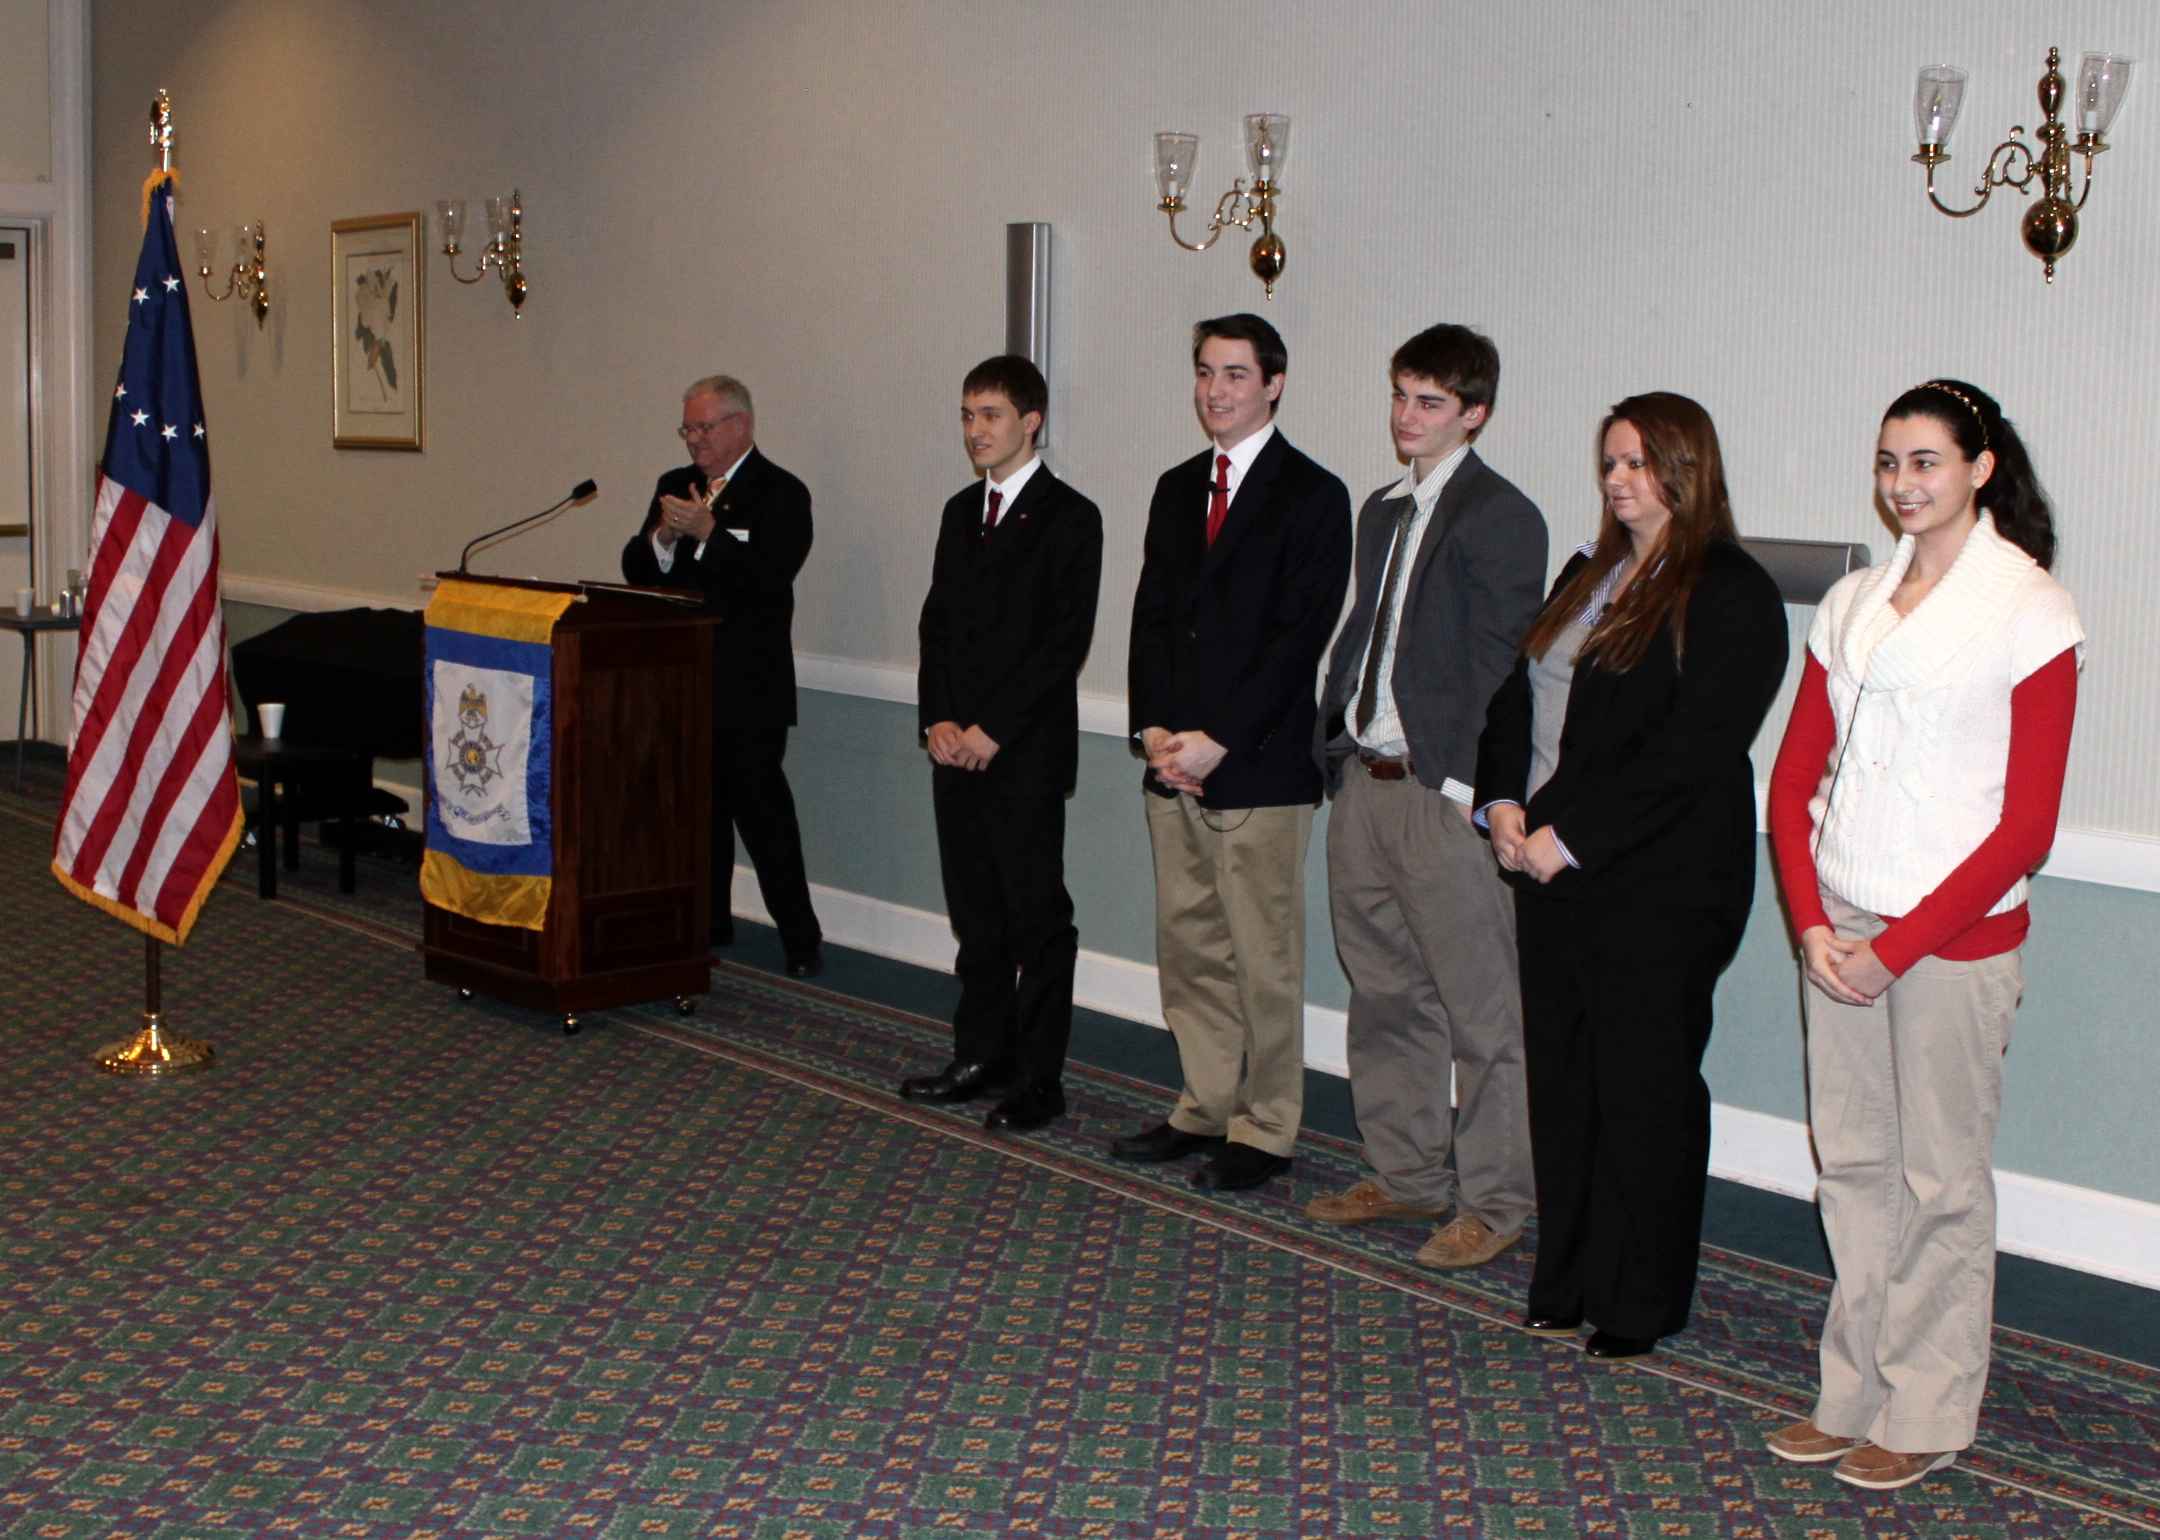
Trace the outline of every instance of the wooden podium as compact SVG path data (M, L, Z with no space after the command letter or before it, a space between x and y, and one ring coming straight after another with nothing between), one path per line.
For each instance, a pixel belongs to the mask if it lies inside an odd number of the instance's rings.
M710 986L711 612L676 602L696 595L611 585L560 585L442 573L465 582L579 595L555 623L552 635L552 880L543 929L488 924L428 903L422 946L426 978L523 1005L562 1013L566 1032L578 1030L577 1012L673 996L681 1011ZM432 800L440 771L428 749L426 793Z

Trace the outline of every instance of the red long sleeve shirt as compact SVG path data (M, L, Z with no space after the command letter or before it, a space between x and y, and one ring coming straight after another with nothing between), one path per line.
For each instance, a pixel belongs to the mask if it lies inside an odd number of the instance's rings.
M2029 928L2028 905L1990 916L1987 911L2044 858L2054 839L2076 704L2077 678L2075 648L2066 649L2018 684L2011 693L2011 730L2001 817L1992 832L1907 916L1884 916L1888 928L1872 943L1876 956L1893 975L1901 975L1925 956L1964 962L1999 955L2021 946ZM1768 817L1782 891L1798 933L1829 922L1819 895L1808 806L1836 745L1836 727L1822 662L1809 653L1797 698L1771 774Z

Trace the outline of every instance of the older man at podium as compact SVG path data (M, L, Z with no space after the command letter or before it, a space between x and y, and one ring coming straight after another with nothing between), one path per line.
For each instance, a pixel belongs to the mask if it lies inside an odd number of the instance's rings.
M808 893L795 805L782 767L788 731L797 721L792 649L793 581L812 545L811 497L804 483L757 451L751 392L737 379L718 374L695 381L684 391L680 432L693 462L662 474L642 525L622 550L624 579L635 584L695 588L722 620L714 629L713 711L712 940L717 947L732 944L731 890L737 830L754 866L764 903L780 934L789 974L803 978L820 973L822 933Z

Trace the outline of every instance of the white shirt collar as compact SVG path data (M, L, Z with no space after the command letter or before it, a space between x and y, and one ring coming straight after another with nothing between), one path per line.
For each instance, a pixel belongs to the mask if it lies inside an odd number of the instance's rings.
M996 482L985 476L984 507L986 512L989 494L994 490L1002 494L1001 513L1012 506L1022 490L1042 463L1039 455L1034 455L1024 465L1003 482Z
M1405 470L1404 476L1389 493L1390 498L1414 498L1419 515L1429 515L1443 489L1466 458L1472 446L1467 439L1446 457L1421 481L1416 481L1414 464Z

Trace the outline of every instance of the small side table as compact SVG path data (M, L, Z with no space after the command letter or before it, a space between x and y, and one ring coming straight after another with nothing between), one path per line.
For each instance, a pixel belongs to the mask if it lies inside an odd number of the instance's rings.
M79 617L63 617L48 610L36 611L29 615L21 615L10 610L0 613L0 629L16 632L22 638L23 654L16 740L15 767L13 789L20 794L22 782L26 728L35 729L38 725L32 685L36 638L47 633L78 630L81 623Z
M339 888L342 893L355 892L358 825L365 812L373 759L364 749L300 744L257 736L235 736L233 750L237 770L254 780L258 788L257 833L259 865L258 890L260 898L275 899L277 882L277 846L282 828L286 870L298 869L300 815L296 804L307 798L340 822Z

